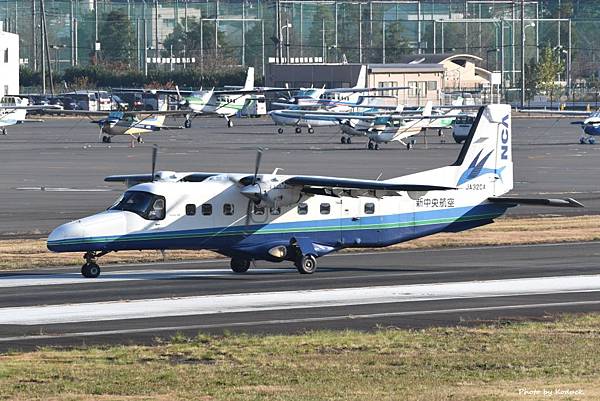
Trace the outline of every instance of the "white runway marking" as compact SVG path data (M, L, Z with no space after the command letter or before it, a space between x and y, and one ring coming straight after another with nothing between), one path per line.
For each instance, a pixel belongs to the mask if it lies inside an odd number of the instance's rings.
M0 324L32 325L165 317L170 316L202 315L228 313L327 307L405 302L428 301L448 299L497 297L508 296L600 291L600 275L587 275L480 281L428 284L384 286L332 289L215 295L177 298L165 298L123 301L4 308L0 308Z
M571 302L539 303L528 304L506 305L486 307L458 308L378 313L368 314L334 315L318 317L263 320L218 323L212 324L201 324L178 326L166 326L96 331L76 332L70 332L58 334L46 334L6 337L0 337L0 342L53 339L60 338L70 338L112 335L151 333L166 331L201 330L230 327L242 327L306 323L313 323L333 321L380 318L420 316L442 314L465 313L507 310L533 309L572 306L582 306L599 305L600 301L575 301Z

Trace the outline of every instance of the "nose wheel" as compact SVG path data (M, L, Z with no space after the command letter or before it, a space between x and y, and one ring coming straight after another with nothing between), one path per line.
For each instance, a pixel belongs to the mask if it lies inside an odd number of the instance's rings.
M97 252L91 251L85 253L84 258L85 262L81 269L81 274L86 278L96 278L100 275L101 271L99 266L96 261L96 259L107 254L109 252Z

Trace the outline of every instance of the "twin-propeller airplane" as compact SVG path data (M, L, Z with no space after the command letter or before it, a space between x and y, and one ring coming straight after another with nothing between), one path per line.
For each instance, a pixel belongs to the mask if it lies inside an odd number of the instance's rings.
M254 174L237 174L206 172L155 172L156 152L153 152L152 174L109 176L105 180L109 182L124 182L131 186L118 201L106 211L62 225L50 234L47 243L49 249L56 252L84 252L85 263L80 271L86 277L97 277L101 272L96 260L109 252L127 250L209 249L231 258L231 269L237 273L247 272L253 260L292 261L300 273L309 274L316 271L318 257L346 248L382 247L441 232L458 232L491 223L509 208L521 204L576 207L583 206L572 199L513 198L502 196L513 188L513 166L511 144L511 113L509 105L490 105L481 108L456 162L452 165L388 180L371 180L299 175L259 174L261 152L258 152Z

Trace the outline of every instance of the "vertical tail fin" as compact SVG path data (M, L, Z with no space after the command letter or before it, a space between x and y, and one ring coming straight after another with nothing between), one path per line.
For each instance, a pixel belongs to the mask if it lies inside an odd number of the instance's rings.
M362 65L360 70L358 78L355 86L353 87L356 88L362 88L366 87L366 66L364 65Z
M455 163L449 166L443 167L393 179L393 182L405 183L426 182L433 185L461 188L473 187L475 193L485 197L492 196L499 196L513 189L513 167L511 141L512 132L511 127L511 110L509 105L499 104L494 104L480 108L476 119Z
M248 70L246 79L245 84L243 89L248 90L250 90L254 88L254 67L249 67Z
M423 109L422 114L424 116L431 116L432 114L432 108L433 106L432 101L427 101Z

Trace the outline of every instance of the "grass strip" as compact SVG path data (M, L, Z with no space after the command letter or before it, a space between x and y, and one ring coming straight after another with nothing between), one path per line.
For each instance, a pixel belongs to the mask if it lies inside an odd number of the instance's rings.
M33 352L11 352L0 355L0 400L267 400L313 401L322 400L419 400L487 401L522 400L600 400L600 315L550 315L538 322L497 321L472 327L433 328L418 330L387 328L365 333L356 331L313 331L300 334L258 336L243 334L206 335L201 333L192 338L178 335L151 346L131 345L66 349L43 348ZM553 395L544 395L543 390L550 391Z
M501 218L492 224L460 233L442 233L385 248L383 250L414 249L450 247L527 244L600 240L600 216L557 217L531 218ZM0 269L8 270L41 267L79 265L83 262L81 253L53 253L47 250L45 239L16 239L14 240L0 240ZM102 264L154 262L163 260L163 255L157 251L124 251L108 254L102 258ZM179 250L166 252L166 259L172 261L214 258L221 256L209 251L193 251Z

